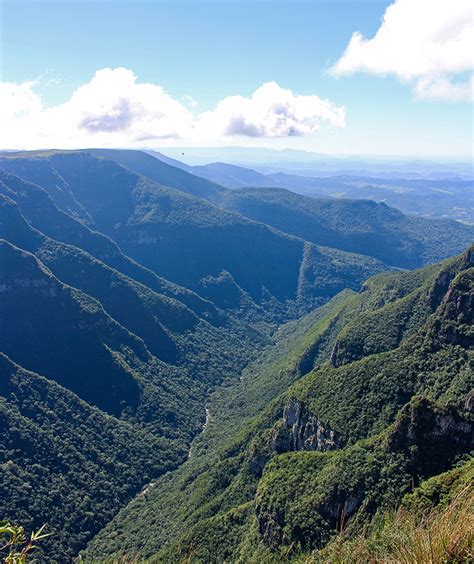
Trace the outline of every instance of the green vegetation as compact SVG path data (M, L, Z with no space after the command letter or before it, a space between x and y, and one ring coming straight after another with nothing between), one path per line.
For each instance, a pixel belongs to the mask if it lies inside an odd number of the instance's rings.
M447 471L472 449L472 415L466 411L472 386L472 312L468 306L473 287L472 249L460 257L416 272L382 274L368 280L360 294L346 292L295 326L291 324L281 330L279 346L270 349L245 370L243 381L215 393L209 405L211 417L205 432L194 442L191 459L176 471L158 480L145 498L132 502L93 540L85 554L99 558L123 554L160 561L218 562L223 561L270 562L310 556L314 549L330 548L338 530L353 530L355 535L366 535L372 519L396 509L404 495L421 483L413 498L435 488L427 478ZM349 356L335 368L333 350L341 351L360 339L359 324L366 323L368 340L359 360ZM385 317L399 326L398 338L384 337L384 324L376 320ZM409 517L424 527L415 511ZM443 496L432 494L434 507ZM383 342L382 352L370 348ZM372 315L375 323L365 322Z
M302 356L307 355L311 345L320 340L322 353L327 357L330 353L330 346L324 347L327 336L339 322L338 313L352 295L350 291L309 315L300 322L292 322L281 328L276 338L276 345L270 347L245 370L241 381L217 390L210 401L211 416L205 432L196 438L193 444L191 458L175 473L166 475L156 481L145 497L135 500L119 514L116 521L106 528L94 544L93 557L104 557L108 554L139 554L143 557L154 553L163 545L188 529L197 520L206 515L211 516L222 509L252 500L258 480L258 465L254 464L251 444L254 434L271 424L277 415L272 412L262 420L259 413L267 407L268 403L300 376L298 357L292 354L294 350L302 350ZM124 528L128 531L124 536L117 533ZM143 523L149 523L152 529L143 528Z
M7 521L0 521L0 540L3 544L0 547L0 553L3 553L3 559L6 564L23 564L30 553L38 548L34 543L50 535L47 533L43 533L44 525L37 531L33 531L28 540L23 527L13 525ZM5 553L8 549L8 554Z
M462 463L472 446L473 252L412 272L383 272L397 255L399 227L409 248L421 248L420 263L434 250L444 255L452 250L434 223L431 232L383 206L368 212L364 204L346 202L343 208L323 206L326 224L314 215L312 224L329 227L335 244L342 239L360 241L362 255L318 245L211 204L227 196L223 188L162 166L136 152L117 153L127 168L107 158L116 153L52 152L1 158L0 201L0 515L11 523L22 523L27 531L38 530L45 522L52 534L42 541L40 558L69 561L81 552L87 559L150 558L161 561L279 561L326 549L342 527L360 536L382 512L393 512L405 494L407 512L430 511L454 499L451 484L462 482L458 474L435 483L426 481ZM386 263L371 257L373 234L382 234ZM450 226L453 246L463 241L464 227ZM143 177L132 171L139 161Z
M341 529L352 517L367 520L378 510L395 507L403 496L412 486L428 476L445 470L472 446L472 429L465 431L469 417L454 410L439 407L424 400L415 399L402 410L396 422L381 434L366 440L359 441L352 446L326 453L316 452L294 452L282 454L268 463L258 487L255 508L261 534L266 545L274 549L284 546L291 546L293 550L304 550L323 547L331 538L336 530ZM451 419L455 421L450 432L459 436L443 436L442 426ZM437 459L432 460L436 451Z
M53 535L44 541L44 549L65 559L72 558L88 539L110 519L118 509L146 483L160 473L176 466L185 456L186 447L181 443L157 436L149 430L108 415L83 401L70 391L50 380L21 368L5 356L0 354L0 424L2 431L0 451L0 514L12 522L21 522L29 530L37 528L39 523L46 523Z
M407 510L404 502L401 508L396 511L381 513L361 532L351 536L351 530L344 530L322 550L309 555L303 555L295 560L300 564L313 564L327 562L333 562L337 564L364 562L399 562L407 564L413 562L468 562L472 560L474 540L473 485L472 462L465 465L470 467L470 479L466 479L463 488L450 496L449 502L437 504L429 510ZM416 496L419 491L431 486L434 480L450 478L453 472L426 481L412 494L406 497ZM454 471L458 474L462 472L462 467Z
M317 246L220 208L205 200L165 186L135 173L113 161L82 152L57 152L45 158L30 157L0 160L0 166L44 187L56 206L116 242L127 255L156 274L192 290L222 308L233 311L236 316L261 328L297 317L322 304L344 288L358 289L367 277L386 268L384 264L370 257ZM4 176L5 194L16 201L26 218L43 231L43 227L31 220L34 211L24 210L24 187L15 188L16 181ZM143 156L157 167L157 175L148 172L155 180L163 167L176 172L177 178L184 174L199 181L207 182L166 164L148 155ZM78 239L66 241L63 234L51 233L47 226L46 235L82 247ZM139 160L141 153L130 151ZM160 181L169 183L166 176Z
M429 220L407 216L383 203L376 203L370 200L351 200L331 198L314 198L297 194L288 190L273 188L243 188L238 190L230 190L219 195L219 200L224 208L237 212L251 219L271 225L277 229L320 245L325 245L352 252L360 253L374 257L390 265L408 268L418 267L454 254L472 242L474 235L474 227L446 220Z

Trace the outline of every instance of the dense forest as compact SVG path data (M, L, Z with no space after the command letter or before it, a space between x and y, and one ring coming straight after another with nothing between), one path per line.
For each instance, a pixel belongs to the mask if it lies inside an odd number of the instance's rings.
M474 185L472 177L457 176L448 172L426 174L408 173L380 169L369 171L357 167L335 170L293 170L291 161L276 167L263 167L264 174L255 169L222 162L217 162L196 166L189 166L172 159L166 159L171 165L183 167L186 171L231 189L258 188L280 188L315 198L359 199L361 198L378 202L382 202L403 212L423 218L449 218L470 224L474 223L474 210L470 199L465 197L472 192ZM164 155L158 154L158 158L165 158ZM157 153L150 150L151 155Z
M463 502L465 486L472 480L473 340L474 228L452 221L414 218L384 204L360 200L313 199L283 189L228 189L141 151L94 150L3 154L0 163L0 518L36 531L45 523L52 534L40 543L44 560L70 561L80 553L85 560L145 558L165 562L331 560L332 555L366 550L374 536L385 538L388 551L396 523L432 512L434 523Z
M463 473L469 485L472 465L465 458L473 446L472 405L472 341L473 249L460 258L411 273L380 275L368 281L361 293L346 293L336 298L320 312L305 319L303 329L287 328L280 336L280 346L267 352L245 371L243 381L217 393L211 404L211 416L208 430L195 442L192 458L178 470L156 482L145 498L137 500L121 512L90 546L89 555L133 554L165 561L191 557L196 561L250 561L283 560L322 550L341 527L341 518L362 534L368 518L380 519L382 514L414 499L407 494L424 492L434 505L452 495L450 479L445 486L443 472ZM354 359L343 354L362 346L365 350ZM394 318L399 320L394 339L391 322ZM441 497L432 484L446 489ZM439 475L437 483L430 477Z

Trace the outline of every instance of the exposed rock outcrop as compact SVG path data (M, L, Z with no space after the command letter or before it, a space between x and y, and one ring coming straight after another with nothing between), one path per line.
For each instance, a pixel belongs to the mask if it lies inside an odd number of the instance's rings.
M469 411L469 406L467 402L463 410L458 410L454 406L438 407L425 398L415 398L401 410L394 428L387 441L387 449L391 451L402 451L407 455L409 462L409 469L415 479L428 477L446 470L459 453L468 452L474 448L474 416Z
M425 398L415 398L401 410L396 422L387 434L365 445L340 450L337 458L317 459L302 457L298 462L295 457L272 468L269 479L265 480L265 476L255 499L255 509L259 531L265 544L274 551L284 545L297 545L308 551L325 545L335 530L342 528L346 522L362 508L365 515L372 515L387 503L394 504L399 501L387 488L379 489L373 485L380 482L397 484L401 495L408 492L422 480L445 471L451 467L459 455L469 452L474 446L474 417L465 409L438 406ZM304 410L301 404L294 399L286 408L286 422L295 426L294 440L297 445L304 435L305 423ZM323 468L335 460L330 473ZM285 480L290 480L293 485L285 490ZM292 473L297 473L297 481Z
M444 270L439 275L435 281L430 291L429 297L433 308L434 309L447 300L449 300L450 286L454 277L454 273L448 270ZM458 267L458 271L462 271L474 266L474 244L466 250L460 259L461 264Z
M307 451L317 451L324 452L342 447L342 441L338 434L320 421L315 415L310 412L302 402L294 398L290 398L284 408L282 421L278 427L273 430L270 440L271 448L277 453L302 450Z
M312 413L307 409L303 402L294 398L289 398L283 408L283 415L270 432L268 440L264 441L254 441L249 450L248 467L251 474L260 478L267 463L276 454L298 451L314 451L325 452L343 447L341 438L336 432L325 425Z
M445 294L437 311L436 317L428 324L426 336L427 340L436 348L440 348L446 344L457 345L467 349L474 347L474 268L468 268L459 274L451 283ZM473 255L468 254L469 258Z

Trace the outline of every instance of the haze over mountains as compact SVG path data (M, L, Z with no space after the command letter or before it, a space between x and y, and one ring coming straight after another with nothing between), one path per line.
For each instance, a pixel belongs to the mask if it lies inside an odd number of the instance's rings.
M374 176L397 173L402 177L406 175L414 177L427 175L433 177L466 176L472 178L473 174L470 158L461 159L441 160L388 157L361 155L332 155L292 149L279 150L260 147L182 147L178 148L168 147L161 150L161 154L179 161L183 161L189 165L203 165L214 162L222 162L254 168L281 168L296 171L312 170L330 173L353 172L372 172Z
M318 197L330 196L338 198L356 199L360 198L383 202L406 213L431 218L449 218L474 224L474 172L471 164L451 162L442 163L373 159L365 162L362 158L342 157L338 158L295 151L243 150L227 148L219 150L186 149L180 153L169 149L165 151L170 154L176 154L187 161L205 163L192 166L154 151L149 152L168 163L230 188L257 187L280 187L309 196ZM224 162L212 162L214 158L229 158Z
M30 528L46 523L55 534L44 542L45 558L73 559L93 538L87 557L154 556L173 562L194 547L202 560L227 559L240 551L244 559L295 544L305 550L319 549L335 527L332 503L355 495L354 510L370 498L374 512L383 502L370 484L342 485L336 501L332 481L310 485L332 505L322 508L321 497L303 501L323 517L309 535L307 513L295 511L290 495L292 480L310 481L313 463L331 475L334 464L344 466L356 457L376 482L397 456L403 463L387 480L415 483L448 469L469 450L472 430L463 406L471 386L472 308L472 251L465 251L474 239L474 227L452 220L415 217L370 199L314 198L277 186L226 187L216 181L225 173L244 183L264 175L230 167L190 167L140 151L95 149L84 151L49 151L0 155L0 422L4 431L1 444L1 514ZM424 451L440 446L429 432L411 445L399 444L404 412L429 417L455 402L454 420L466 430L435 469L427 470ZM206 420L206 408L222 423L194 441ZM334 457L307 458L307 450L338 450ZM396 503L407 490L397 486L384 502ZM160 479L155 487L125 507L145 485ZM188 487L195 491L189 512L182 514ZM258 540L253 554L249 543L239 545L241 533ZM421 447L420 460L410 460L411 446ZM420 405L411 402L420 394L426 398ZM383 461L373 470L372 456ZM301 428L291 431L295 416ZM271 470L261 478L267 462Z

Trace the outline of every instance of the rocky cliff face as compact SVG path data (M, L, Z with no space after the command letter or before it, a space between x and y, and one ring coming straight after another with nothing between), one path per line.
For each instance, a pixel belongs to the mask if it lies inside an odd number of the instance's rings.
M337 433L322 422L312 413L308 410L304 403L295 398L288 398L284 406L282 415L271 431L268 440L255 442L250 448L250 453L248 461L248 470L255 477L260 478L266 465L275 454L281 454L286 452L305 451L314 451L325 452L343 447L342 439Z
M471 349L474 345L474 268L471 267L460 273L451 283L443 297L435 318L428 324L426 336L427 341L435 348L440 348L447 344L460 346L466 349ZM472 259L474 252L467 255Z
M441 407L435 406L425 398L416 398L402 409L393 430L387 442L387 449L391 451L402 451L408 458L410 472L415 479L424 478L445 471L454 460L458 453L468 452L474 448L474 415L471 411L472 407L472 394L463 403L460 409L453 406Z
M432 287L429 294L430 299L433 309L452 300L453 285L456 286L455 272L451 272L450 270L445 270L440 273ZM463 274L474 266L474 245L471 245L459 259L459 263L457 266L457 272Z
M270 440L271 449L278 454L285 452L296 451L317 451L324 452L342 447L342 441L337 433L322 423L315 415L310 412L302 402L294 398L290 398L285 405L281 422L273 431Z
M335 531L339 529L362 508L366 515L372 515L385 504L394 505L399 500L387 485L396 484L400 489L399 497L408 492L422 480L448 470L459 455L470 451L474 446L474 417L469 411L472 401L465 400L460 407L441 407L424 398L416 398L403 408L396 422L388 433L365 445L349 447L328 458L297 457L277 459L268 465L255 499L255 510L259 531L264 543L274 551L283 545L298 545L306 549L322 547ZM289 438L284 446L299 450L317 450L311 446L329 450L340 445L339 439L326 430L318 437L310 433L318 429L314 416L306 415L302 404L292 399L285 408L285 419ZM385 482L387 487L380 489L373 485ZM305 437L311 439L305 445Z

